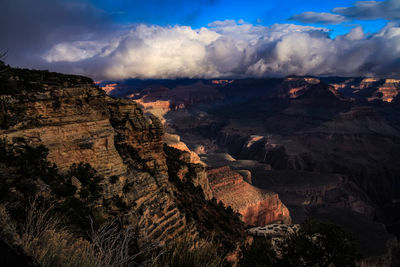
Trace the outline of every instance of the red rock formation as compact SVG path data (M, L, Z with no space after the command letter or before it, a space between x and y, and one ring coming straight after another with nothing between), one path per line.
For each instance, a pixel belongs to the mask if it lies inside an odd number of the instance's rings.
M212 84L220 85L224 86L228 84L230 84L234 82L234 80L212 80Z
M379 81L379 79L375 78L367 78L363 79L359 85L360 86L355 85L352 85L352 88L358 89L358 88L360 89L364 89L374 85L375 83Z
M285 223L289 223L291 221L288 210L284 204L280 200L278 194L257 188L245 182L243 178L239 173L232 170L228 166L209 170L207 172L208 177L214 197L219 201L221 201L227 206L231 206L233 210L241 214L244 222L250 225L262 226L272 222L281 220Z
M117 83L113 83L111 84L107 84L101 87L100 88L108 94L109 94L117 88L118 84Z
M388 102L392 102L392 101L398 94L399 87L400 83L400 80L390 79L386 79L384 84L378 88L379 92L383 93L382 94L382 100Z

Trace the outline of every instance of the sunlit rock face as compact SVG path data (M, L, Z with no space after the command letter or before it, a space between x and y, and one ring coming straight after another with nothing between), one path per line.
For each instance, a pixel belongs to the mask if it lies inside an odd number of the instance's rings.
M362 103L366 101L370 102L375 103L380 101L390 103L398 94L400 90L400 80L396 79L388 78L347 78L349 79L341 78L326 78L325 81L335 88L337 91L356 102L362 102Z
M101 89L105 92L107 93L105 94L109 94L116 89L118 85L117 83L103 84L100 82L96 82L97 85L99 85Z
M289 77L284 80L284 82L282 85L281 93L281 97L285 97L296 98L300 96L307 91L308 88L313 84L317 84L321 81L320 80L316 78L300 77Z
M153 114L159 118L164 125L165 123L165 119L164 115L170 111L171 109L171 104L169 100L163 101L164 100L159 100L147 102L144 98L139 98L141 99L135 99L135 102L139 104L144 110L147 113Z
M210 183L213 194L217 201L222 201L225 206L230 206L235 211L241 214L244 222L250 225L261 226L277 221L281 221L288 224L291 221L289 212L285 206L280 200L278 195L275 193L259 189L247 183L239 173L232 170L228 167L221 167L219 168L211 169L206 172Z
M213 84L225 86L226 85L234 82L234 80L212 80L211 83Z
M180 141L180 137L177 135L165 133L163 137L163 141L169 146L177 149L183 151L188 152L190 155L190 163L198 164L201 163L200 157L194 152L190 150L189 149L186 144Z
M386 79L384 84L383 85L379 87L379 92L382 93L382 100L388 102L392 102L394 98L398 95L400 86L400 80L394 79Z

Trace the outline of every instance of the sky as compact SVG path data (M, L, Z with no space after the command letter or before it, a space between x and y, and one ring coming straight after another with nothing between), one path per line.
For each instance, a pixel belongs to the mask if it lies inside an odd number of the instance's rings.
M120 80L134 78L233 78L256 77L280 77L290 75L338 76L371 76L400 78L400 0L370 1L326 0L278 0L261 1L253 0L240 1L234 0L151 0L143 1L125 0L0 0L0 51L8 51L6 62L12 66L43 69L89 76L97 80Z

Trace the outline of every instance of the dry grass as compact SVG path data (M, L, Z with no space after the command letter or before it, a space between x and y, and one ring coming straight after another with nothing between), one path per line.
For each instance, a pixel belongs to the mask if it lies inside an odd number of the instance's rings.
M97 255L96 251L94 250L93 245L89 242L81 238L77 238L67 231L47 230L42 233L35 239L31 239L29 243L25 243L24 249L28 255L32 256L43 266L77 266L102 266L101 262Z
M210 240L203 240L194 245L189 236L185 236L178 239L162 248L156 244L152 244L143 248L138 252L134 249L136 241L135 231L131 228L122 228L115 222L108 223L95 230L92 223L92 227L88 240L76 236L65 227L61 223L54 215L54 206L44 205L33 199L26 211L26 220L18 227L8 214L6 207L0 204L0 233L2 238L22 248L27 255L31 256L43 267L57 266L62 267L101 267L112 267L135 266L139 263L135 262L139 255L143 266L168 267L166 266L183 267L189 266L196 267L213 267L222 266L223 262L218 255L218 247Z
M43 267L52 266L69 266L73 267L92 266L102 266L101 262L93 245L86 240L76 237L63 226L57 218L53 216L53 206L46 207L38 203L35 199L30 205L26 212L27 216L25 221L21 227L21 247L27 254L35 258Z
M139 255L146 254L159 246L156 245L150 245L143 248L137 253L133 253L133 248L136 242L136 235L132 228L122 228L115 222L105 224L97 230L94 230L92 220L90 237L92 244L98 253L98 256L101 260L102 266L131 266L136 264L135 260Z
M33 257L41 266L46 267L55 266L64 267L76 267L131 266L134 264L134 260L139 254L147 252L149 250L143 250L139 253L132 253L132 246L135 241L135 235L131 228L122 229L115 223L105 224L97 230L92 229L89 235L90 241L76 236L61 224L60 220L53 215L54 207L41 204L35 199L30 204L26 211L26 220L18 227L9 215L5 206L0 205L0 233L1 237L13 245L21 247L26 254Z
M224 260L219 257L218 253L218 249L216 245L210 240L203 240L199 241L193 246L189 236L184 236L179 238L168 245L159 253L153 257L152 263L147 266L168 267L172 266L177 267L184 267L188 266L195 267L214 267L223 266Z

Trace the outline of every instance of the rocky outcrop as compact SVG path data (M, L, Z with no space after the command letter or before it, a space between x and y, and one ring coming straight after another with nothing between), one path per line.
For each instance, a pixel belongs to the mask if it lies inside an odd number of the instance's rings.
M183 151L188 152L190 155L190 163L196 164L200 164L201 162L200 158L197 154L189 149L186 144L180 141L180 137L177 135L165 133L163 139L164 142L169 146L177 149Z
M245 182L242 176L227 166L208 170L207 173L213 194L217 201L222 201L225 206L230 206L235 211L241 214L244 222L250 225L262 226L275 221L282 221L289 224L290 220L289 212L285 206L280 200L278 194L259 189Z
M174 167L170 167L169 172L173 170L174 174L178 177L181 182L189 182L196 187L200 187L204 195L205 199L209 200L213 198L213 195L207 175L205 166L196 162L193 162L192 155L191 153L185 150L176 147L176 146L165 143L165 148L173 154L176 158L179 164L174 163Z
M6 130L1 131L2 136L10 140L17 138L25 138L33 145L45 144L49 149L48 159L57 164L59 169L66 170L72 163L81 162L90 163L100 174L108 176L115 175L121 175L126 171L126 167L123 163L114 145L114 138L115 132L109 121L109 113L104 94L97 88L88 84L82 84L81 87L53 87L41 92L32 92L14 96L23 100L17 100L13 105L19 106L25 110L24 116L19 120L17 124Z
M12 100L7 115L14 119L13 123L0 131L0 137L6 139L11 144L21 139L33 146L41 144L49 148L48 160L56 164L61 172L67 171L72 164L81 162L90 164L102 178L100 182L103 192L96 208L107 218L118 216L123 223L138 229L138 241L139 245L149 242L164 242L185 231L186 219L177 208L172 191L172 186L168 181L167 167L162 144L162 125L156 117L147 118L137 104L129 100L119 100L108 97L97 87L92 84L90 80L72 76L64 76L60 74L45 73L47 80L38 81L35 90L28 85L27 90L13 91L13 95L9 96ZM11 70L2 76L9 75L8 80L21 82L23 75L30 77L30 82L37 82L32 77L36 72L27 70ZM17 82L4 82L3 86L22 88ZM53 82L57 79L65 81L70 77L75 82ZM13 72L19 72L17 77Z
M168 177L166 161L163 151L162 136L162 126L160 121L155 116L151 116L149 119L145 117L142 111L134 101L109 99L108 100L110 111L110 121L116 132L115 143L124 162L128 167L128 171L125 183L130 189L121 199L140 214L138 225L142 232L144 238L149 241L160 240L162 241L170 239L183 232L186 225L186 221L184 217L177 208L173 198L171 185L168 181Z

